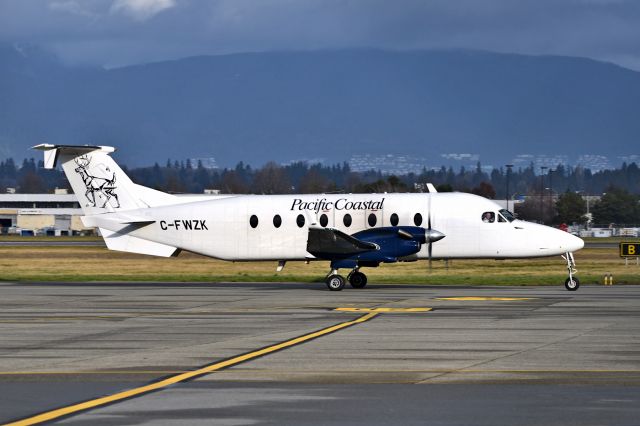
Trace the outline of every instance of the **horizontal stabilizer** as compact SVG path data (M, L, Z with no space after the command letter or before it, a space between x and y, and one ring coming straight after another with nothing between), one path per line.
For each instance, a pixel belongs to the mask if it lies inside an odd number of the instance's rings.
M38 144L40 145L33 146L32 149L45 151L44 166L47 169L51 169L56 168L60 152L62 152L68 156L78 156L97 151L105 153L114 153L116 148L108 146L78 145L65 145L43 144Z
M108 248L111 250L127 252L164 257L176 256L180 251L178 248L171 246L116 232L108 230L109 229L100 228L101 233Z
M102 214L85 216L81 218L83 223L87 227L96 227L114 230L114 228L121 228L121 225L135 225L136 229L156 222L155 220L126 214L127 213L108 213L106 214Z

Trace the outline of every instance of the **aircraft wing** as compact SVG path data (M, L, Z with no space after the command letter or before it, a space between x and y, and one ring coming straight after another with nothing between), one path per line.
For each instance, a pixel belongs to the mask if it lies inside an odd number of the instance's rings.
M314 256L321 258L326 258L347 256L378 249L378 245L370 242L362 241L336 229L330 228L310 227L309 230L307 245L307 251Z

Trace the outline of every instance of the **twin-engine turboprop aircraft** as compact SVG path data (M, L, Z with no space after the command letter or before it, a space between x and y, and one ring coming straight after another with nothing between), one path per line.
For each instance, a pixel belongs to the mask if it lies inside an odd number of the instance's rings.
M278 261L278 271L290 260L323 260L331 262L326 284L330 290L342 290L347 279L353 288L364 288L367 283L367 276L359 270L363 267L376 267L380 264L427 259L492 258L527 258L563 255L569 274L564 287L572 291L578 288L573 252L583 247L583 241L561 230L520 220L490 200L466 193L436 193L431 184L429 194L347 194L176 196L134 184L109 155L115 148L104 146L75 146L42 144L33 148L44 151L45 168L61 165L83 209L85 226L98 227L109 249L158 256L175 256L182 250L229 261L247 261L268 260ZM351 270L346 279L338 273L339 269Z

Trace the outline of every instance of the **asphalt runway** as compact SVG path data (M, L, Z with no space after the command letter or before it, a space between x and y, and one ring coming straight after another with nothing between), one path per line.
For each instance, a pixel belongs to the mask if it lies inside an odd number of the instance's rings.
M63 424L122 425L153 424L307 424L567 425L640 424L640 286L582 286L578 292L568 292L561 287L449 287L372 284L363 290L327 291L323 284L80 283L4 284L0 284L0 423L27 419L21 425L53 420Z

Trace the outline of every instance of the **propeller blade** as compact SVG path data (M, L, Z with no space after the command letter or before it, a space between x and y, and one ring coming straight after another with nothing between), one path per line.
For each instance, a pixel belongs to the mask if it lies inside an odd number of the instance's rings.
M432 245L433 241L431 239L431 235L433 231L431 221L431 202L432 194L429 194L428 213L428 225L427 229L425 233L425 238L428 243L428 262L429 272L433 271L432 270Z
M428 225L427 229L430 230L431 230L431 194L429 195L428 212Z

